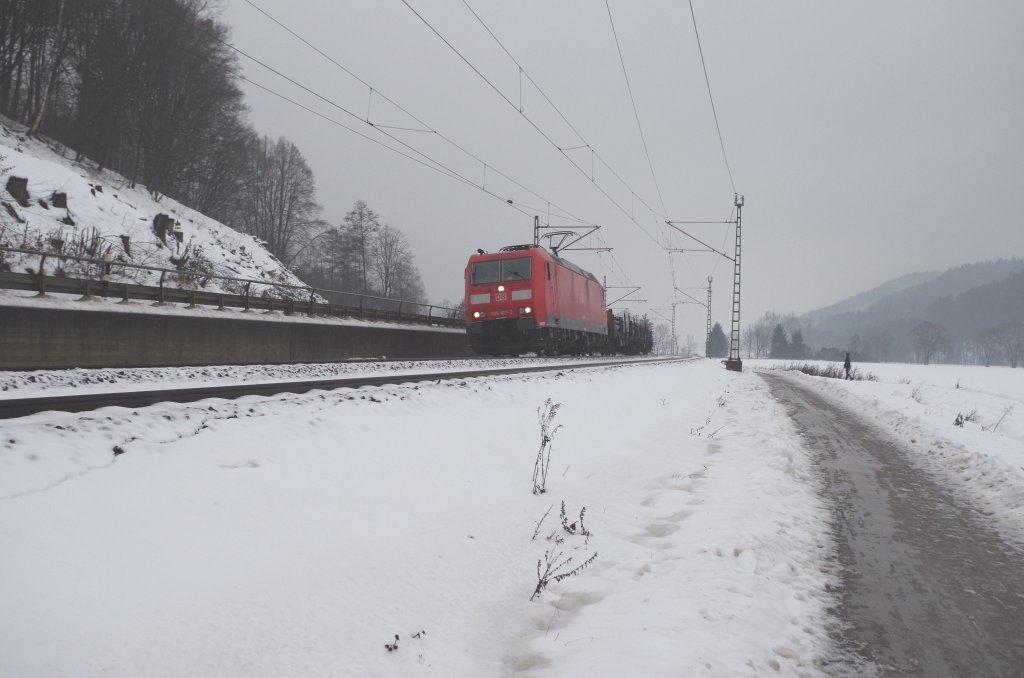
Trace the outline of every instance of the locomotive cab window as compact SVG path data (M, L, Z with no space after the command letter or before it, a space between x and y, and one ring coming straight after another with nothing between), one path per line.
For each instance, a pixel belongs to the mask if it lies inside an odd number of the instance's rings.
M508 259L503 261L502 272L502 281L528 280L532 278L532 261L530 257L521 257L523 258Z
M500 260L480 262L472 264L471 285L499 282L500 278Z

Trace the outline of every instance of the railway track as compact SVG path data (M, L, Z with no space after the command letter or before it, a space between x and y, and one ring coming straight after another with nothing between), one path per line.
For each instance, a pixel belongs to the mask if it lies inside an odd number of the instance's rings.
M245 396L272 396L285 393L300 394L315 390L331 390L341 388L354 388L434 381L583 369L614 366L649 365L655 363L690 361L694 358L667 357L636 360L613 360L597 362L553 364L456 371L429 372L414 374L380 375L310 380L163 389L152 389L135 391L0 399L0 419L11 419L49 411L70 412L90 411L105 407L139 408L163 402L187 403L210 398L233 399Z

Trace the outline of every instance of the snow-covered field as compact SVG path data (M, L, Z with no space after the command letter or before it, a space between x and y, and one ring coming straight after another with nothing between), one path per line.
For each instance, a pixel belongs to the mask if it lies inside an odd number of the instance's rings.
M818 496L815 472L790 422L751 367L741 374L727 372L715 361L566 370L557 373L151 407L130 411L112 408L85 414L40 414L0 425L0 675L23 676L807 676L826 675L834 578L827 506ZM958 486L984 485L977 495L1008 534L1018 528L1024 443L1021 405L995 420L1024 394L1024 370L863 365L879 382L844 382L799 376L919 444L912 448L935 465L958 462ZM530 492L540 433L536 412L548 398L559 404L546 494ZM553 581L532 601L545 553L571 569L597 556L575 576ZM36 391L78 380L78 389L105 388L94 370L54 376L36 372ZM558 517L564 500L568 524L582 521L591 536L564 531ZM955 428L951 409L978 410L977 419ZM147 372L126 379L141 383L173 377ZM25 382L0 397L24 397ZM0 385L22 377L0 372Z

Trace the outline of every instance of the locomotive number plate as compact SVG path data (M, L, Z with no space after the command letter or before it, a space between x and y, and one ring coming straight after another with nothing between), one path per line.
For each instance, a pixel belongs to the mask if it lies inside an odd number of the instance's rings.
M499 292L495 294L495 301L497 302L502 301L506 301L507 296L505 292Z

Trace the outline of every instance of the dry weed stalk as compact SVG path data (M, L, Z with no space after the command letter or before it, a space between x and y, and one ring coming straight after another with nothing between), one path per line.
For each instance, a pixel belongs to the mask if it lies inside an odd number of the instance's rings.
M541 494L546 492L546 482L550 465L553 437L561 427L561 424L552 428L553 420L561 406L560 402L554 404L550 398L545 401L543 408L538 408L538 421L541 431L541 439L535 462L533 477L533 494Z

